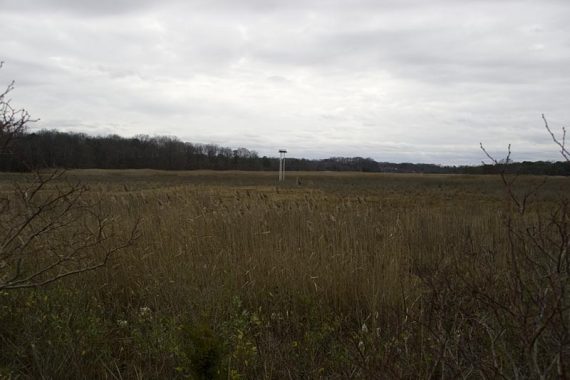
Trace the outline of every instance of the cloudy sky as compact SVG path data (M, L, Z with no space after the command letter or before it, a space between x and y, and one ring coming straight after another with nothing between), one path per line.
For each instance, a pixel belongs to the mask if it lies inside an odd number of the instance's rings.
M570 121L570 2L566 0L202 0L191 1L109 0L0 0L0 59L6 62L0 73L0 85L16 80L13 102L42 120L33 127L125 136L140 134L177 136L185 141L247 147L272 156L283 146L295 157L363 156L385 161L408 161L453 164L478 163L483 159L479 141L499 156L511 142L515 160L558 158L540 117L543 112L557 130Z

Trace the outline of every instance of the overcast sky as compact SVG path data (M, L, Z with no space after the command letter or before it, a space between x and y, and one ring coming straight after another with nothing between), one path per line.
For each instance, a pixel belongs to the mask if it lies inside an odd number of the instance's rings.
M0 0L0 59L6 62L0 73L0 85L16 80L16 89L12 94L14 105L26 108L41 121L32 127L127 136L139 134L176 136L185 141L219 144L235 148L243 146L274 157L282 146L294 157L364 156L383 161L407 161L451 164L478 163L484 158L479 148L479 141L499 156L511 142L515 160L559 158L542 124L541 113L545 113L554 129L570 123L570 0L243 0L159 1L141 0Z

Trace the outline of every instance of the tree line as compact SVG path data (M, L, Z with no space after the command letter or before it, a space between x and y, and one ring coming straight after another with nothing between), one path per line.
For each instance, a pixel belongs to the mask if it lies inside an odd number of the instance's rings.
M278 157L259 156L257 152L244 148L234 149L213 144L199 144L181 141L177 137L140 135L130 138L125 138L117 135L99 136L92 136L82 133L70 133L53 130L43 130L32 133L26 132L18 135L12 141L10 151L0 156L0 171L27 171L31 168L100 169L142 169L175 170L233 170L274 171L278 170ZM332 157L325 159L307 159L287 158L287 170L298 171L349 171L406 173L498 174L503 169L502 165L450 166L427 164L378 162L370 158L356 157ZM567 161L561 162L538 161L534 162L509 162L509 171L525 174L570 176L570 165Z

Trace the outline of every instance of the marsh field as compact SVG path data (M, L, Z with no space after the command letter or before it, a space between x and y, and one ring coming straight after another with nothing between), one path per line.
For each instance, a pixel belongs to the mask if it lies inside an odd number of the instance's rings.
M277 173L247 172L167 172L144 170L86 170L66 172L66 181L84 184L84 197L103 211L117 234L127 233L137 224L137 237L134 243L114 253L104 267L36 288L0 292L0 378L83 378L298 379L567 378L570 355L568 275L568 178L551 177L528 199L523 210L513 201L543 182L543 177L518 177L509 194L499 176L289 172L285 184L277 184ZM15 185L29 180L29 175L0 173L0 191L7 195Z

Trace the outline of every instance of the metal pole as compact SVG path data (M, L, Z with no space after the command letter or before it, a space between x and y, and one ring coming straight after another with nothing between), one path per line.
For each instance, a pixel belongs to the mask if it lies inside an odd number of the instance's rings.
M280 182L284 181L285 177L285 155L287 152L286 150L282 149L279 150L280 155L279 160L279 182Z

